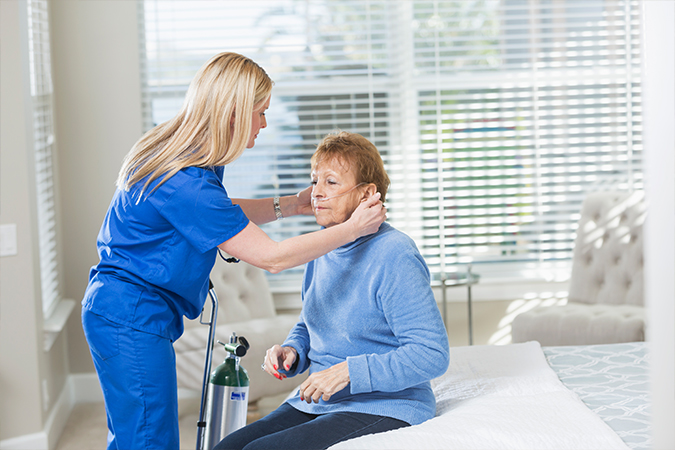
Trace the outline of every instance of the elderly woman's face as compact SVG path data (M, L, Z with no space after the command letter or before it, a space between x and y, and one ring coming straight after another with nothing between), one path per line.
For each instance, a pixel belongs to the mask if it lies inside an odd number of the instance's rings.
M321 161L312 169L311 178L313 187L312 192L312 206L317 223L325 227L330 227L344 222L349 219L362 200L366 197L364 186L357 186L356 176L350 165L336 158Z

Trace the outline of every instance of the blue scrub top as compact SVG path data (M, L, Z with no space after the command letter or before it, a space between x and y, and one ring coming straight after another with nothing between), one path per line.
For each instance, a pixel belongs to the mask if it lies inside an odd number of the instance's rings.
M242 231L250 222L238 205L233 205L222 183L223 168L202 168L190 167L180 171L155 190L151 191L159 181L153 182L138 202L144 179L127 191L116 190L98 236L97 245L100 262L90 270L89 284L82 302L83 307L114 322L170 339L175 341L183 332L183 316L193 319L200 315L208 290L208 278L214 264L217 252L216 247Z

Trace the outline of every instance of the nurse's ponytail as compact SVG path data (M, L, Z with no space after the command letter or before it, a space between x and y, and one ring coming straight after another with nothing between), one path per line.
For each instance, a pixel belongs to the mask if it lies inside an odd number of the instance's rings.
M145 191L152 182L163 176L154 189L182 169L188 167L208 167L225 165L237 159L244 151L250 135L252 112L270 97L273 82L260 66L248 58L235 53L222 53L215 56L201 67L189 86L182 109L174 118L157 126L149 131L137 141L125 158L116 183L119 189L128 190L138 182L145 180L141 192Z

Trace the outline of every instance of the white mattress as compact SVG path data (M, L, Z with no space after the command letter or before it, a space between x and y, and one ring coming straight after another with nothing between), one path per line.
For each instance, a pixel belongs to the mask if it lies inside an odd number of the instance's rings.
M456 449L586 449L590 448L615 449L629 449L618 435L598 415L590 410L573 391L566 388L548 364L538 343L531 342L504 346L454 347L450 349L450 366L447 373L432 382L437 401L437 417L419 425L362 437L339 443L330 449L386 450L403 449L411 450Z
M652 447L650 418L651 412L647 344L643 342L630 343L583 346L553 347L542 348L547 360L565 386L577 394L585 404L612 428L631 449L648 449Z

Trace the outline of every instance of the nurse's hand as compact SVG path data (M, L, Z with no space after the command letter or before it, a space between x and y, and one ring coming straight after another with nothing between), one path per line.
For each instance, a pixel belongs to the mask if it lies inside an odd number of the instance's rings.
M377 192L360 203L347 222L352 224L356 228L357 237L368 235L377 232L380 226L386 219L386 209L380 200L381 194Z
M287 377L286 375L279 372L280 369L287 371L292 367L297 358L297 351L292 347L286 346L274 345L273 347L267 350L263 365L264 370L278 379L281 380Z
M299 392L301 399L309 403L319 403L320 398L327 402L331 396L345 388L349 383L350 379L347 361L337 364L323 371L313 373L300 385Z

